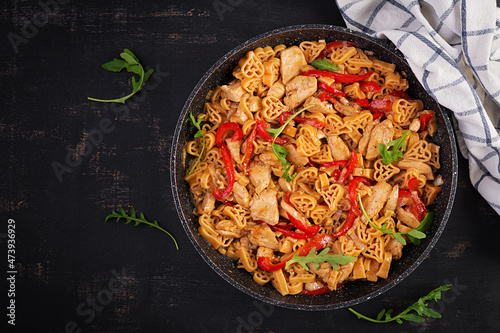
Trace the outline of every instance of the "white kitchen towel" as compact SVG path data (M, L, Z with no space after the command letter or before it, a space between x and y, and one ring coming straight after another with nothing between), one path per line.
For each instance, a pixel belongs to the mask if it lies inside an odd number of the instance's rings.
M379 38L387 38L404 54L407 61L423 86L440 104L452 111L457 123L456 130L461 152L469 161L470 178L473 185L496 211L500 215L500 19L500 8L496 7L495 0L428 0L424 1L410 0L336 0L348 28Z

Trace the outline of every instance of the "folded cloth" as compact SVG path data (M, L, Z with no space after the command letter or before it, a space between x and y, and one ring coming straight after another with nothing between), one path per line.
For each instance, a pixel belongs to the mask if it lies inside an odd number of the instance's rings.
M495 0L427 0L423 1L411 0L337 0L338 6L348 27L378 38L388 38L403 54L420 82L439 104L451 110L458 126L455 128L461 152L468 159L471 183L500 215L500 13L500 8L496 7Z

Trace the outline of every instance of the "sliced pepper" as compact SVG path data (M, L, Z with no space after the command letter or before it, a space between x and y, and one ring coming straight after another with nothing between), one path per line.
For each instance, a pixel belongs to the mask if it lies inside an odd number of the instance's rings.
M347 160L337 160L339 161L327 162L320 164L320 167L329 167L338 166L342 168L347 166L349 161Z
M351 206L355 214L358 216L360 215L360 212L357 198L356 191L357 186L360 182L368 186L374 186L373 181L365 177L360 176L356 177L355 177L350 181L349 186L349 197L351 201Z
M277 264L272 263L271 258L269 257L259 257L257 260L259 266L262 270L267 271L274 271L279 270L285 268L285 267L287 260L279 263Z
M364 98L366 99L355 99L353 102L361 106L362 107L368 108L370 107L370 103L368 99Z
M284 260L277 264L272 264L271 258L267 257L259 257L257 261L260 268L266 271L273 271L285 268L286 262L290 260L295 254L295 253L299 253L300 256L306 256L313 248L317 251L326 247L328 243L333 237L327 234L323 234L315 237L295 251Z
M410 211L416 218L420 223L424 219L426 214L427 214L427 210L423 201L419 196L417 191L407 190L399 190L398 197L398 205L401 206L408 205Z
M356 43L348 41L340 40L338 41L333 41L327 44L325 48L321 51L317 58L318 59L322 59L324 58L335 49L338 48L342 47L347 46L359 47Z
M431 113L425 114L420 115L420 123L421 123L420 127L419 132L423 132L428 123L432 118L434 114L434 113L432 110Z
M342 97L346 97L346 94L342 91L330 86L323 82L319 82L318 85L318 87L326 92Z
M343 177L339 180L339 184L344 184L348 177L352 172L356 165L358 160L357 154L355 150L353 150L351 154L351 157L347 166L347 170L346 171L343 175Z
M372 100L370 103L370 109L372 112L375 111L389 112L393 110L392 109L393 101L389 99L378 99L376 100Z
M303 231L304 233L311 234L314 236L319 231L320 227L319 225L311 226L306 225L304 222L296 218L289 213L287 213L289 219L293 226L299 230ZM285 202L289 205L293 207L294 207L290 200L291 193L290 192L286 192L285 197Z
M380 92L381 90L381 88L376 82L372 81L364 81L360 83L360 90L364 92Z
M270 143L275 142L276 144L283 145L289 142L288 140L278 137L274 141L274 137L271 136L269 132L265 131L271 126L269 124L257 118L256 123L257 133L261 138Z
M224 198L229 195L232 191L234 186L235 180L235 175L234 166L233 166L230 152L226 144L223 142L221 149L221 153L225 167L228 178L228 184L227 188L223 191L217 188L213 188L213 195L216 199L220 201L224 201Z
M229 122L222 124L218 129L216 135L216 141L217 147L221 147L223 143L223 137L225 132L230 129L234 130L234 133L232 137L231 142L242 139L243 135L242 131L239 125L235 122Z
M338 101L332 94L326 93L322 93L320 96L320 98L321 102L328 101L333 104L338 103Z
M342 236L347 233L348 230L353 226L355 218L356 218L356 214L353 209L352 206L345 221L340 228L338 232L335 233L331 236L335 237L339 237Z
M311 119L305 118L298 116L294 116L293 120L298 122L299 123L306 124L315 127L327 127L327 125L321 121L317 119ZM280 124L282 125L295 113L288 111L286 111L281 113L280 118Z
M385 117L385 113L380 111L374 111L372 112L373 120L381 119L384 115Z
M387 95L392 96L398 98L402 98L407 100L411 100L411 98L406 92L402 91L394 91L390 93Z
M290 230L286 228L275 225L270 226L270 228L275 231L278 231L287 236L297 239L306 239L311 238L315 236L315 234L311 233L298 233Z
M326 77L335 79L335 82L342 83L352 83L362 81L369 77L374 73L371 71L361 75L343 74L325 70L308 70L301 73L300 75L307 76L322 77Z
M252 131L248 137L246 143L245 153L243 159L242 164L246 174L247 176L249 173L249 168L250 160L252 156L253 152L255 139L257 134L257 126L254 126L253 130Z

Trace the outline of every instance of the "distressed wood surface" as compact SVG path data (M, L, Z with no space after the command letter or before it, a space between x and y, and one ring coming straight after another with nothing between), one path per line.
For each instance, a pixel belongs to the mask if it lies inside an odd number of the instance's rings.
M284 26L311 23L344 25L334 1L288 1L240 0L202 1L61 1L56 7L50 0L39 2L53 5L44 25L43 9L37 1L4 1L0 6L1 40L0 183L0 258L6 258L7 220L14 219L16 223L16 328L21 332L274 332L324 331L351 332L387 330L393 332L490 332L499 325L500 289L497 285L500 272L496 232L500 219L470 184L466 159L460 157L459 183L454 208L445 231L435 248L418 269L398 285L381 296L355 307L358 311L373 316L383 308L403 309L434 288L445 283L454 283L456 287L434 306L443 314L443 318L416 324L378 326L358 319L347 310L302 312L265 305L230 286L205 264L186 237L177 217L170 188L169 169L170 150L175 123L185 101L198 80L214 62L235 46L260 33ZM99 66L118 55L125 46L135 52L142 62L157 70L156 85L130 107L128 114L115 105L91 102L86 97L115 98L130 90L129 73L108 73ZM179 242L180 251L176 251L170 238L156 230L113 222L105 224L104 217L119 206L134 206L173 233ZM19 44L17 53L8 37L29 35ZM58 177L53 167L54 162L69 166ZM2 310L6 312L6 287L1 287ZM38 21L40 27L30 31L28 22ZM69 159L74 148L80 160ZM2 313L2 327L6 325L6 313ZM226 3L225 11L215 8ZM2 259L2 272L8 271Z

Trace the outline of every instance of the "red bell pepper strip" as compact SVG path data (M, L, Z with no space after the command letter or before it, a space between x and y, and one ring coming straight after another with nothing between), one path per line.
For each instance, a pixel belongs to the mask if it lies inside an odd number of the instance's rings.
M355 99L353 102L361 106L362 107L369 108L370 106L369 100L365 98L366 99Z
M249 173L249 168L250 160L252 156L253 152L255 139L257 134L257 126L254 126L254 127L252 131L248 137L246 143L245 153L243 158L242 165L247 176Z
M407 100L411 100L411 98L406 92L402 91L394 91L390 93L387 95L392 96L398 98L402 98Z
M304 232L305 233L315 235L320 230L320 226L318 225L310 226L306 225L303 221L297 219L291 215L292 214L287 213L289 219L295 228Z
M339 237L342 236L347 233L348 230L353 226L355 218L356 218L356 214L354 211L353 207L352 206L345 221L342 225L338 232L335 233L331 236L335 237Z
M224 203L227 207L228 206L232 207L236 204L234 202L227 200L225 200Z
M307 164L308 166L313 167L319 168L320 166L319 164L310 160L309 161Z
M409 179L407 184L410 191L418 191L418 187L419 183L418 179L416 177L412 177L414 178Z
M373 120L381 119L384 115L385 117L385 113L380 111L374 111L372 112Z
M217 188L213 188L213 195L216 199L220 201L224 201L224 198L230 194L233 189L235 181L235 175L234 166L233 166L230 152L226 144L223 142L221 149L221 153L223 160L228 178L228 184L227 188L223 191Z
M271 126L267 123L257 118L256 123L257 133L261 138L270 143L272 143L274 139L266 129L270 127ZM279 137L278 136L274 142L277 144L282 145L283 145L289 142L288 140Z
M315 234L311 233L298 233L290 230L286 228L281 227L276 225L273 225L269 227L274 231L278 231L287 236L297 239L306 239L311 238L315 236Z
M271 258L269 257L259 257L257 260L259 266L262 270L267 271L274 271L279 270L285 268L286 262L289 260L286 260L277 264L272 263Z
M324 58L335 49L338 48L342 47L347 46L359 47L356 43L348 41L340 40L338 41L334 41L327 44L325 48L321 51L317 58L318 59L322 59Z
M242 139L243 135L242 131L239 125L235 122L226 122L219 127L216 134L216 141L217 147L221 147L223 143L223 136L226 131L231 129L235 131L232 137L231 142Z
M327 167L338 166L342 168L347 166L349 161L347 160L337 160L339 161L327 162L320 164L320 167Z
M373 181L369 179L364 177L358 176L359 177L355 177L350 181L349 186L349 197L351 201L352 208L355 214L359 217L360 213L356 192L356 188L357 186L360 182L368 186L374 186Z
M317 236L305 244L296 251L294 252L298 252L300 256L306 256L315 246L315 251L320 251L318 250L322 249L327 246L328 242L332 239L332 236L328 234L324 234Z
M306 124L315 127L326 127L327 125L321 121L317 119L311 119L305 118L298 116L294 116L293 120L298 122L299 123ZM295 113L293 113L289 111L286 111L281 113L280 118L280 124L282 125Z
M335 170L332 174L332 178L336 181L334 182L338 182L338 178L339 178L341 174L341 170L339 169Z
M328 85L323 82L319 82L318 85L318 87L326 92L342 97L346 97L346 94L342 91Z
M380 92L381 90L381 88L376 82L372 81L364 81L360 83L360 90L364 92Z
M333 291L325 284L323 284L323 286L317 289L313 290L308 290L304 289L299 293L302 295L317 295L327 293Z
M321 102L328 101L333 104L340 102L332 95L328 93L322 93L320 96L320 98Z
M381 100L372 100L370 103L370 109L372 112L375 111L389 112L393 110L392 109L393 101L389 99L383 99Z
M408 205L410 211L416 218L420 223L424 219L427 212L425 205L422 200L419 196L417 191L407 190L399 190L398 197L398 205L401 206Z
M335 82L342 83L352 83L362 81L369 77L374 73L371 71L361 75L357 75L337 73L331 71L323 70L308 70L301 73L300 75L306 76L310 76L321 77L321 76L335 79Z
M299 253L300 256L305 256L313 249L311 248L316 248L315 251L318 251L324 248L333 237L327 234L322 234L324 235L317 236L312 239L297 250L292 253L288 258L277 264L273 264L270 257L259 257L257 261L260 268L266 271L273 271L285 268L286 262L290 260L295 254L295 253Z
M425 128L428 123L432 118L434 114L434 113L432 110L431 113L427 114L424 114L420 115L420 120L421 124L420 127L419 132L423 132Z
M351 156L351 158L347 166L347 169L343 176L339 181L340 184L344 184L347 179L347 177L351 174L357 163L358 159L357 154L355 150L353 150Z

